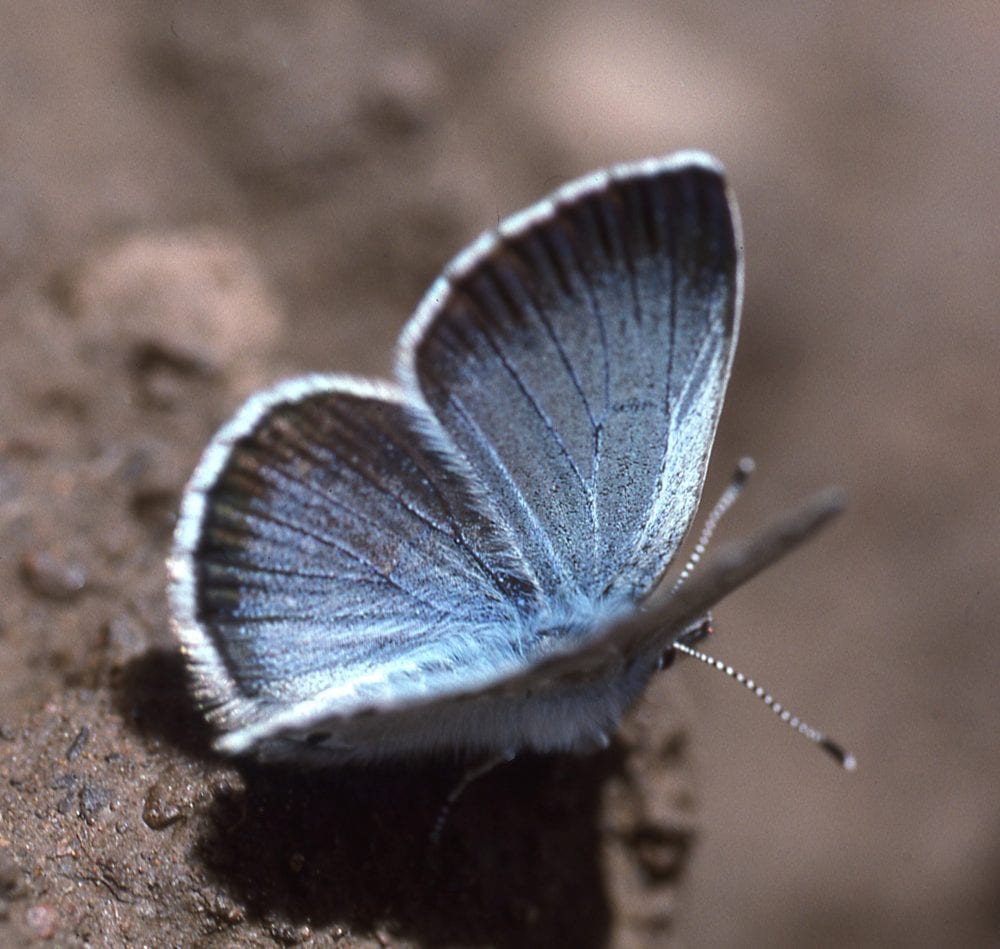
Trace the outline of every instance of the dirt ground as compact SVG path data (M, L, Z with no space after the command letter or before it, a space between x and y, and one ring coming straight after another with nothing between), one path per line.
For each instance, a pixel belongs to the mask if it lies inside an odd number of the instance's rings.
M998 12L993 3L524 3L7 3L0 12L0 944L450 946L971 946L1000 944L1000 725L997 555L1000 551L1000 267ZM689 147L711 150L727 163L743 213L748 273L744 328L706 496L714 496L740 454L754 454L760 471L724 531L741 535L822 484L844 485L851 508L831 531L719 607L713 649L854 750L860 770L841 774L727 681L680 661L654 684L612 747L600 756L522 759L470 787L435 847L427 832L460 768L452 762L314 773L236 765L213 756L167 627L164 562L181 489L208 437L251 390L311 369L387 374L398 330L438 269L475 234L569 178L605 164Z

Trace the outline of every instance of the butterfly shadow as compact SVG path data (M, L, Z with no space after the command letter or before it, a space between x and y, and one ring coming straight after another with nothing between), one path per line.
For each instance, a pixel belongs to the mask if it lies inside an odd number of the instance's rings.
M314 769L242 763L240 782L222 782L196 832L190 856L247 913L276 931L333 928L386 935L423 945L540 946L567 945L594 947L607 945L611 914L601 867L601 802L605 781L622 770L624 753L616 745L595 756L523 756L471 783L456 802L437 840L432 839L435 820L468 766L453 760L361 767ZM136 661L123 677L120 702L129 706L131 722L183 753L212 765L208 730L192 710L180 657L158 652Z

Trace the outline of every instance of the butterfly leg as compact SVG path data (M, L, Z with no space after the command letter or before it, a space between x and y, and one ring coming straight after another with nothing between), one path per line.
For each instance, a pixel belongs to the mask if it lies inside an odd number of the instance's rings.
M516 755L509 751L491 757L475 765L471 766L464 772L448 795L438 812L431 830L430 839L432 846L436 846L440 842L440 837L455 804L471 783L483 777L497 767L510 762Z

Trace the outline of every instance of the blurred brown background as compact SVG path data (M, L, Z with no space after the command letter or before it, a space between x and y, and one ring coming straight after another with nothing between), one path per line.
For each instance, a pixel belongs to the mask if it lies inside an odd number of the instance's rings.
M134 768L181 775L198 756L154 733L137 751L73 752L75 735L96 749L114 721L136 720L116 692L148 654L169 655L161 566L179 490L213 428L257 385L305 369L386 374L402 323L442 264L477 233L571 177L609 163L696 146L725 161L742 208L748 273L744 326L707 494L711 498L741 453L753 454L760 470L724 532L743 533L814 488L835 481L849 490L850 510L831 532L719 607L714 649L857 753L859 771L842 775L730 684L691 663L678 663L637 714L655 727L665 689L687 710L686 774L694 845L672 890L652 892L665 918L622 936L628 897L609 899L591 941L696 945L983 945L1000 943L1000 727L997 556L1000 546L997 364L1000 360L999 13L994 3L386 3L0 3L0 754L6 779L0 828L0 938L123 942L140 938L169 903L165 881L142 892L125 857L90 860L107 841L156 826L149 797L127 800ZM280 914L266 889L227 880L228 905L190 906L215 928L179 920L174 939L412 944L528 944L532 913L474 934L392 924L392 911L316 918L316 908ZM193 892L224 873L203 869L197 849L180 854ZM187 776L168 783L191 815L221 791L181 794ZM594 894L613 888L613 860L602 860ZM343 881L315 875L310 886L336 891ZM280 841L282 813L263 824ZM546 849L545 820L532 846Z

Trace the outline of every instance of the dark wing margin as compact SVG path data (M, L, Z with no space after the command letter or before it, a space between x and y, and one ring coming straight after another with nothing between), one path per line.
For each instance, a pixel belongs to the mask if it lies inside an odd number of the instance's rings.
M404 335L398 368L405 387L427 403L501 515L546 595L563 599L637 598L649 591L679 547L698 502L735 346L742 278L738 217L719 164L707 155L689 152L601 172L571 184L481 238L451 263L426 296Z

